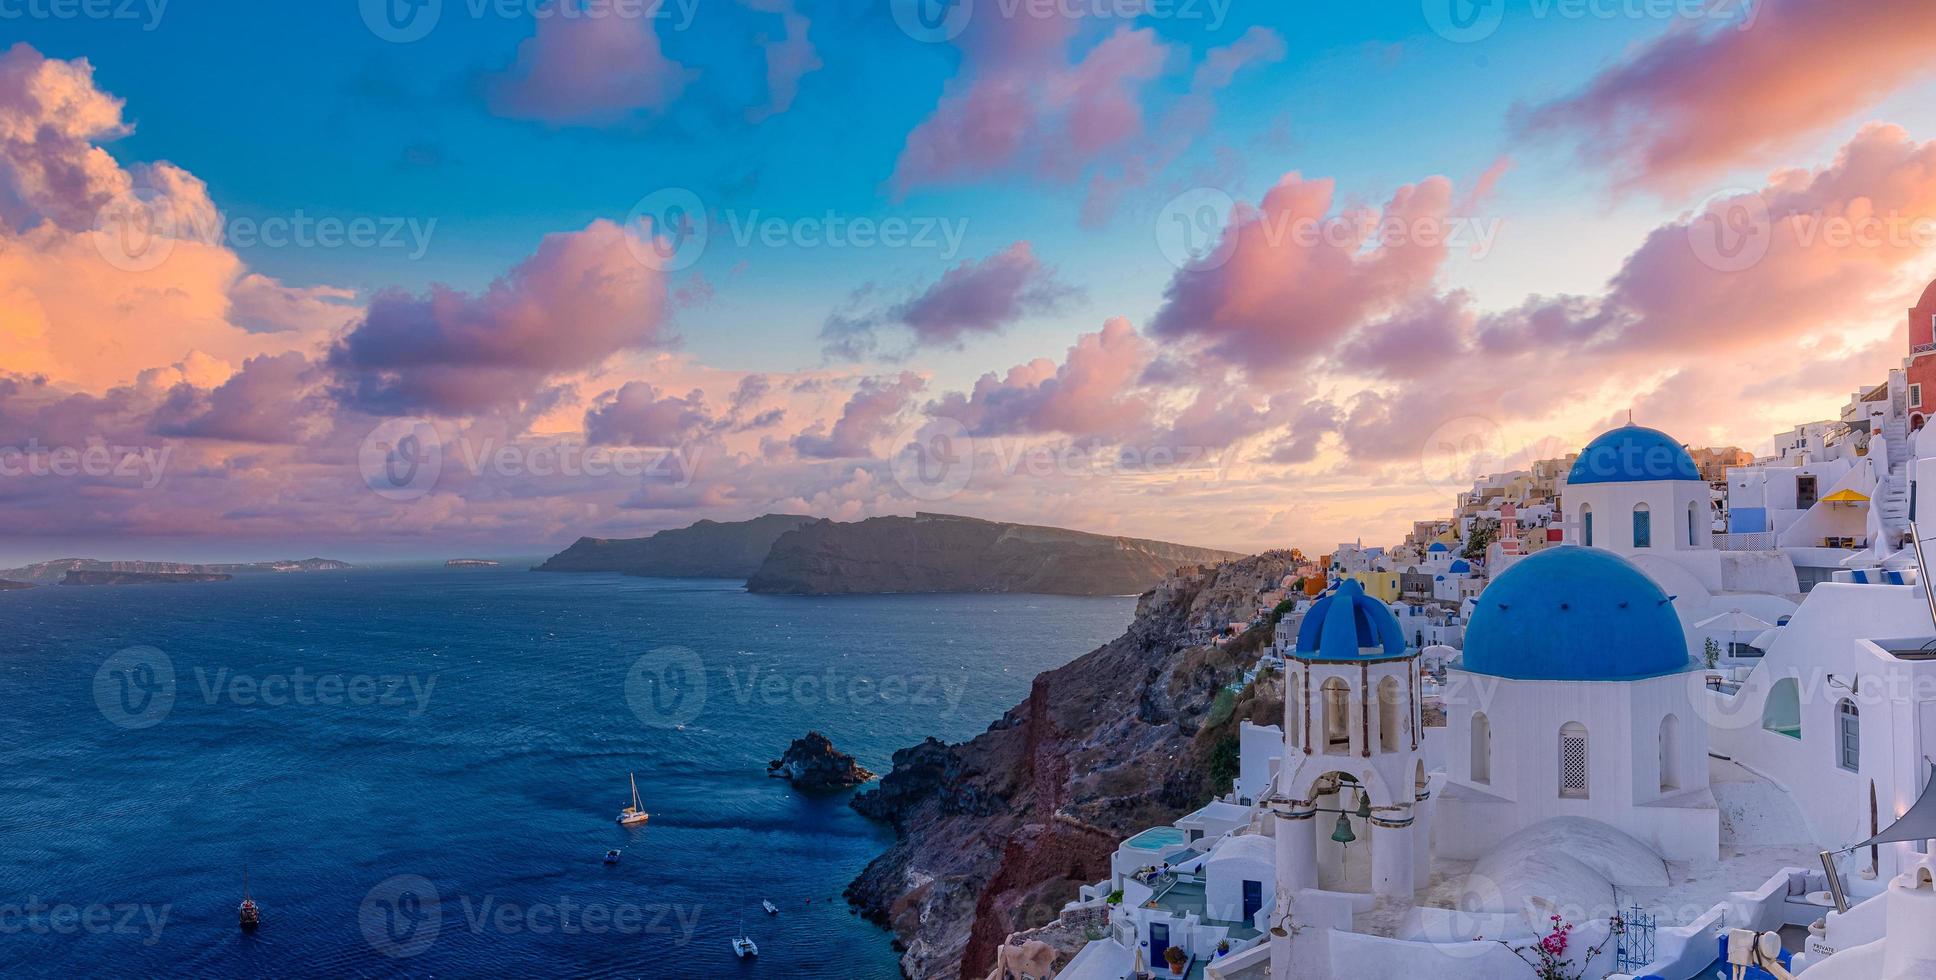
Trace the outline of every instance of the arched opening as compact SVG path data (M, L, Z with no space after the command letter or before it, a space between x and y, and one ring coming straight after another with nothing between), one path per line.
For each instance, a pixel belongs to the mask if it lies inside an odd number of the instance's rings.
M1322 774L1313 782L1308 796L1319 810L1318 819L1300 823L1296 830L1314 834L1317 853L1318 888L1334 891L1364 893L1371 891L1374 841L1374 832L1370 822L1357 815L1361 802L1367 798L1367 788L1355 777L1341 770Z
M1377 689L1379 708L1380 750L1387 753L1400 751L1401 712L1400 694L1396 679L1387 676L1379 684Z
M1679 765L1679 746L1678 719L1676 715L1670 713L1662 720L1659 735L1659 788L1662 793L1678 790L1680 786Z
M1348 685L1338 677L1325 680L1321 688L1323 707L1323 747L1326 754L1350 754L1350 691Z
M1590 506L1582 505L1580 510L1582 533L1582 545L1589 547L1594 546L1594 531L1593 514Z
M1633 548L1638 549L1651 548L1651 514L1649 506L1645 502L1635 506L1632 517L1632 532Z
M1558 762L1560 779L1560 797L1570 799L1589 799L1588 736L1587 730L1581 723L1569 722L1560 729Z
M1415 764L1415 777L1414 796L1415 800L1421 800L1425 798L1429 784L1429 777L1422 758Z
M1838 765L1848 772L1860 772L1860 721L1858 707L1850 699L1844 699L1839 702L1837 709L1838 749Z
M1482 712L1477 712L1472 716L1470 730L1470 764L1471 782L1485 784L1490 783L1490 726L1488 716Z
M1762 726L1764 730L1798 740L1802 738L1798 685L1794 678L1782 678L1772 686L1765 702L1762 717Z
M1699 547L1699 502L1691 502L1689 506L1687 518L1687 543L1690 548Z

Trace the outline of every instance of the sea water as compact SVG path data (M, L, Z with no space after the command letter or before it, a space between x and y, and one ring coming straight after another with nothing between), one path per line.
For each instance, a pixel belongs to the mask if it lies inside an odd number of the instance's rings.
M847 794L809 796L763 774L766 762L811 728L883 774L893 750L930 736L969 739L1026 695L1031 679L1121 632L1134 600L985 595L806 598L749 595L735 582L535 573L508 566L486 570L413 567L243 577L213 584L43 588L0 594L0 975L425 976L521 975L888 978L899 974L888 935L853 915L840 891L892 837L847 807ZM634 830L615 825L634 771L651 822ZM236 925L245 874L263 924L251 934ZM760 944L758 960L735 960L729 941L743 930Z

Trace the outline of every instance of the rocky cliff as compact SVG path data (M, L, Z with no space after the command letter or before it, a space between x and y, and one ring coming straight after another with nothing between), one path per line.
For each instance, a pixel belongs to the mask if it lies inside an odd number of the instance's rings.
M537 571L580 572L618 572L642 576L746 579L758 569L779 536L814 521L811 517L769 514L752 520L726 523L702 520L686 528L666 530L644 538L622 539L581 538L562 552L536 567Z
M929 592L1004 592L1079 595L1138 595L1181 567L1239 557L1231 553L1162 542L935 514L918 514L914 517L879 517L854 523L814 522L781 536L748 583L749 591L786 594Z
M185 572L153 572L90 570L72 570L65 573L59 584L65 586L107 586L219 582L232 580L233 576L225 573Z
M1134 621L1124 635L1061 668L1037 676L1028 697L970 742L951 746L932 739L894 754L892 772L852 802L857 810L896 827L897 842L847 888L848 899L898 936L904 972L917 980L985 976L997 945L1012 933L1048 924L1081 885L1106 878L1109 857L1121 840L1153 825L1166 824L1227 790L1236 771L1238 723L1281 724L1281 681L1267 677L1237 696L1223 690L1269 641L1269 628L1257 628L1227 647L1193 645L1200 624L1249 620L1261 593L1295 566L1291 553L1276 552L1214 566L1184 568L1141 597Z

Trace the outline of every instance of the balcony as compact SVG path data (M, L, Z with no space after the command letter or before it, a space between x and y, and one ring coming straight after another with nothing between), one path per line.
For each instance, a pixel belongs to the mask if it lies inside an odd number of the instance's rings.
M1767 551L1776 549L1776 531L1732 533L1716 533L1712 535L1712 543L1717 550L1730 551Z

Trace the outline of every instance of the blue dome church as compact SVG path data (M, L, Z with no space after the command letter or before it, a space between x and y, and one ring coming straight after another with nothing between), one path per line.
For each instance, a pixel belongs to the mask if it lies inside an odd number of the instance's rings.
M1707 719L1693 708L1706 674L1690 657L1682 624L1669 595L1634 562L1612 550L1566 545L1537 552L1513 563L1476 599L1461 660L1449 671L1444 700L1447 712L1446 789L1437 803L1444 813L1436 841L1438 856L1478 861L1509 835L1545 820L1573 817L1606 823L1655 849L1665 860L1717 860L1720 814L1707 779Z

